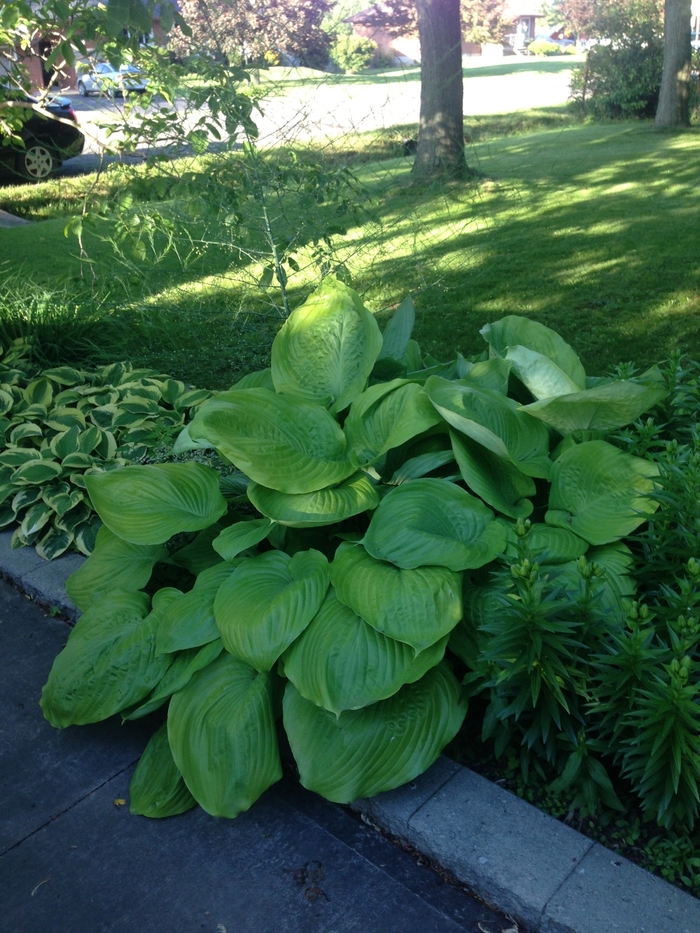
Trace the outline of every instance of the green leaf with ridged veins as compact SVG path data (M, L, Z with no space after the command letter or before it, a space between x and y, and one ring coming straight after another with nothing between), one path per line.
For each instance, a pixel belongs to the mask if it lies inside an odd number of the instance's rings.
M243 551L256 546L268 536L274 526L274 522L265 518L238 522L222 530L212 543L214 550L225 560L230 561Z
M409 645L418 653L450 632L462 617L461 575L445 567L430 566L407 570L398 569L393 564L373 559L360 544L342 543L337 550L330 568L331 580L338 599L380 632Z
M206 438L245 474L262 485L288 493L305 493L337 484L356 471L357 464L349 460L345 435L333 417L322 407L258 388L241 390L230 394L231 400L223 407L198 413L188 428L192 439Z
M587 552L590 546L586 541L569 529L564 527L556 527L542 523L533 523L527 533L525 540L527 546L528 554L542 564L561 564L576 560ZM515 529L515 524L502 519L496 520L503 525L506 532L507 542L504 556L508 561L516 560L518 555L517 547L518 539Z
M258 672L244 662L225 653L205 669L196 673L186 687L172 697L168 714L168 737L174 761L195 799L211 815L233 818L250 807L267 788L281 778L282 773L276 736L270 675Z
M547 356L522 346L516 346L507 348L506 358L511 365L514 373L532 394L537 399L549 399L554 397L578 392L585 388L585 383L581 385L576 383L568 374L563 371Z
M87 610L103 593L112 589L123 589L136 591L145 586L150 578L155 562L167 558L167 550L159 545L135 545L125 541L113 534L106 526L102 526L98 532L93 553L79 569L69 577L66 583L66 592L76 605L83 611Z
M489 562L504 549L505 537L503 529L493 522L494 515L483 503L452 483L442 479L426 478L404 483L387 494L373 514L368 530L361 542L373 558L391 562L404 569L434 565L446 567L455 571L480 567Z
M222 525L217 522L197 534L194 540L187 545L170 554L170 560L174 565L183 567L195 576L221 562L221 556L212 548L212 543L222 530Z
M42 694L41 706L48 721L58 728L101 721L140 701L160 681L171 662L170 656L155 656L155 636L158 612L148 613L149 598L146 594L112 590L82 615L71 632L65 647L55 660Z
M459 729L465 716L467 704L458 682L446 664L443 662L427 672L421 680L405 686L393 696L360 710L347 711L338 716L304 699L291 683L287 684L284 699L284 725L299 772L302 785L336 803L346 803L398 787L412 780L428 768Z
M380 498L375 486L364 472L359 472L354 474L339 485L303 494L287 494L253 483L249 484L247 488L248 497L257 510L279 524L294 527L319 527L343 521L347 518L375 508L379 505Z
M631 423L663 399L668 391L659 373L657 379L651 370L646 379L642 377L638 380L618 380L604 385L551 399L546 399L521 407L522 411L540 420L565 435L581 430L611 431Z
M549 432L541 422L519 410L517 402L497 392L448 381L434 375L426 383L425 390L437 410L452 427L481 444L493 453L513 462L519 470L529 476L544 478L549 478L551 463L548 456L549 442Z
M193 589L171 604L161 618L157 634L156 649L159 654L180 651L205 645L220 637L214 614L214 600L220 587L243 561L221 562L221 563L200 574Z
M216 621L226 649L233 655L241 658L258 670L270 670L282 653L303 631L320 608L329 584L328 562L324 555L315 550L299 551L292 557L281 551L273 550L256 557L247 559L219 589L214 604Z
M647 516L655 511L658 505L650 496L654 488L652 478L658 474L658 468L650 461L635 457L604 441L589 441L567 450L553 465L549 504L549 510L545 515L545 523L569 529L593 545L607 544L625 537L646 520Z
M498 392L503 395L507 395L511 364L506 360L496 357L491 359L474 363L467 363L467 373L456 381L460 384Z
M580 388L586 388L586 376L585 371L578 357L569 344L557 333L539 322L516 315L509 315L496 322L485 325L480 332L490 346L491 355L507 356L508 348L522 347L549 359L559 371Z
M489 505L498 511L513 518L525 518L533 512L533 505L528 497L536 495L536 487L533 479L522 472L508 459L499 456L466 435L451 431L450 435L453 451L462 477L466 485Z
M275 337L271 354L272 379L277 392L326 407L335 413L343 410L362 392L382 346L382 337L373 315L366 309L357 293L332 276L327 276L317 290L311 294L304 304L293 312Z
M390 382L377 384L364 391L352 404L344 425L350 453L360 464L366 464L375 460L389 449L397 447L441 422L441 418L419 384L401 379L396 379Z
M408 645L380 633L339 600L331 588L317 615L282 656L282 671L306 699L336 714L349 709L359 709L391 696L406 683L413 683L443 659L448 636L417 654Z
M217 658L224 648L220 638L201 647L188 649L179 653L174 660L150 695L132 711L123 716L123 720L133 720L142 718L164 705L172 695L186 686L197 671L205 668Z
M415 321L415 310L412 298L408 295L401 303L393 314L385 328L382 337L382 346L377 360L389 359L402 364L410 340Z
M183 463L136 466L86 476L85 481L93 506L106 526L115 534L127 541L141 545L152 545L164 543L174 534L185 531L199 531L215 523L227 510L227 504L219 490L217 472L194 462Z
M174 763L167 735L167 723L164 723L154 734L149 741L137 766L129 786L130 813L156 818L171 816L182 813L196 806L196 801L187 788L181 774Z

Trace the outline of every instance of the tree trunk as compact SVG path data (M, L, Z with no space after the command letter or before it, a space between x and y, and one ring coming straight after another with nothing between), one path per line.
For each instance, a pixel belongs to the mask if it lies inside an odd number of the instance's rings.
M460 0L416 0L421 51L421 96L419 132L413 174L419 176L440 176L459 177L466 173L463 128L463 92L461 44Z
M660 127L689 126L689 97L691 73L691 0L665 0L664 19L664 58L662 80L655 124Z

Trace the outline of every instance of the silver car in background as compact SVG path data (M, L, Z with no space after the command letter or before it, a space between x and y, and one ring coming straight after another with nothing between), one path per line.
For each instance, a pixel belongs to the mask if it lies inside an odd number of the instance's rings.
M80 73L78 77L77 86L79 93L83 96L89 96L92 92L108 96L123 95L133 92L142 94L147 88L147 81L143 73L132 64L122 65L116 68L108 63L97 63L87 71Z

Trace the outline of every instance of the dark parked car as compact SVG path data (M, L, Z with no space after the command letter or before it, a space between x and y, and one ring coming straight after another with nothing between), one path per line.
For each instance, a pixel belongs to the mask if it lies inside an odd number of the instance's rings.
M68 98L57 96L42 103L40 110L34 110L18 132L24 146L13 142L8 138L0 140L0 171L17 175L32 180L43 180L52 174L64 160L82 152L85 140L77 125L77 120ZM12 92L11 99L17 101L38 104L37 100L27 95Z

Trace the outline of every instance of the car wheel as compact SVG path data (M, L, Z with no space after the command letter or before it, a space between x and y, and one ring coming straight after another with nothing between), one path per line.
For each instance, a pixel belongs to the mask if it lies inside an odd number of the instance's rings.
M81 96L86 97L90 94L89 93L83 81L79 79L77 86L78 91Z
M17 168L20 174L27 178L37 181L43 180L49 177L59 164L57 157L51 150L41 143L31 143L17 158Z

